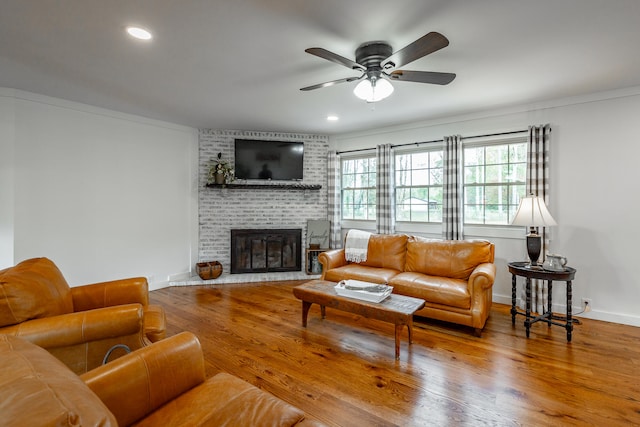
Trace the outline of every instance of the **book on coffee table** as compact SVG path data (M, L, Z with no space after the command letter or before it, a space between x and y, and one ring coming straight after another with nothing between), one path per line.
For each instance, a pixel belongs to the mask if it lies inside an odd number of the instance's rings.
M377 303L382 301L388 297L392 293L393 287L383 284L379 284L349 279L340 281L335 287L336 293L341 296L349 297Z

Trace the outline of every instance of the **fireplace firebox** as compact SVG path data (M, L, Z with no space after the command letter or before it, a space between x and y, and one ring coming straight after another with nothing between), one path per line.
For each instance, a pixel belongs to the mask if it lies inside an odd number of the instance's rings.
M270 272L278 272L301 271L301 229L237 229L231 231L231 274Z

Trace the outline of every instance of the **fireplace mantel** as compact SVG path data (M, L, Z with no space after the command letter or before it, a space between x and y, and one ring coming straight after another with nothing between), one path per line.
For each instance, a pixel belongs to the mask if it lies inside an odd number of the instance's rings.
M320 190L323 185L315 184L289 183L274 183L260 184L238 183L230 183L228 184L206 184L206 187L211 188L241 190L241 189L260 190L271 190L275 189L294 190Z

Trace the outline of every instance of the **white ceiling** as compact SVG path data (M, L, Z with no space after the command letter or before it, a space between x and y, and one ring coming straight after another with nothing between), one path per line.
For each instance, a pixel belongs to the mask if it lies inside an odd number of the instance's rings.
M0 87L14 88L199 128L336 134L561 98L640 85L640 1L634 0L289 0L0 0ZM356 82L301 93L301 87L359 74L341 66L303 52L306 47L321 47L353 60L357 46L366 41L383 40L398 50L430 31L439 31L451 41L449 46L402 68L410 70L453 72L458 76L449 86L394 82L395 94L371 107L351 94ZM124 27L134 23L148 28L156 35L152 42L139 42L126 37ZM341 120L331 124L325 119L328 114L338 114Z

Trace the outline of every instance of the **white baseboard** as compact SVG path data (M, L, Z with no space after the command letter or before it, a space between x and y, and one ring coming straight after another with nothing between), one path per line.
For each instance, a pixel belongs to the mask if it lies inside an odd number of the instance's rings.
M633 326L640 327L640 316L626 314L614 313L598 310L592 310L586 313L578 314L583 308L579 306L575 307L572 303L572 313L577 317L609 322ZM494 302L502 304L511 305L511 296L499 295L494 294L493 297ZM553 304L553 311L557 313L566 313L566 305L562 304Z

